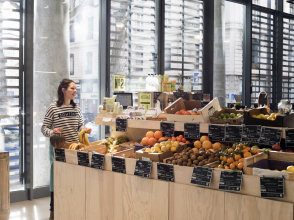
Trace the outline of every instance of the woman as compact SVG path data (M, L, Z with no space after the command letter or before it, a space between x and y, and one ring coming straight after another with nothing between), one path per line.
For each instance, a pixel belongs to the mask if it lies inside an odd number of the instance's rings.
M78 134L82 129L86 130L88 134L92 133L90 128L85 128L83 123L83 119L80 107L73 101L77 92L75 83L71 80L67 79L63 79L58 88L58 100L56 103L52 103L47 110L44 120L43 125L41 129L44 136L49 137L55 133L61 133L64 135L66 143L78 141ZM54 159L53 148L49 143L50 167L50 189L51 193L50 212L50 220L54 219L54 194L53 163Z

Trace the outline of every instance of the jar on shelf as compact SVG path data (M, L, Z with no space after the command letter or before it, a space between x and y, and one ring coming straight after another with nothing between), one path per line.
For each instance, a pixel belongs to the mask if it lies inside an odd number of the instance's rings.
M282 99L278 104L278 112L280 113L287 114L285 113L290 113L291 111L291 106L292 108L290 101L286 99Z
M167 88L168 92L172 92L171 89L171 83L167 83Z
M162 83L162 92L168 92L167 83Z
M164 83L168 83L169 81L169 76L168 75L164 75Z

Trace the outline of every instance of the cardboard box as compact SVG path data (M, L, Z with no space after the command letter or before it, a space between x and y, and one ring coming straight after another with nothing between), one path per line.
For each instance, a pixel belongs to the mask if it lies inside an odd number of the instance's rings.
M182 109L187 110L192 110L195 108L201 108L201 101L185 101L184 102L182 98L177 99L172 105L166 108L165 111L167 119L167 121L171 121L192 122L202 122L209 123L209 117L213 115L215 111L217 111L221 110L221 107L217 98L216 98L211 101L204 107L203 107L201 111L200 109L201 115L175 115L176 112L182 110Z
M244 111L240 110L230 109L223 109L219 111L215 111L215 113L210 118L210 123L213 124L224 124L241 125L243 122L244 118L243 116ZM237 115L237 114L241 114L243 115L239 117L235 119L231 118L226 120L219 120L218 118L222 113L226 113L230 114L233 113Z

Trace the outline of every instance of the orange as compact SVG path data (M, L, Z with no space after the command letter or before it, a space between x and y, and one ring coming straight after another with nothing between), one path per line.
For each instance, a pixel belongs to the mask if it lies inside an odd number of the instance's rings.
M237 161L240 163L242 162L243 164L243 159L245 158L242 158Z
M257 153L257 150L255 149L251 149L250 151L253 155Z
M178 115L182 115L182 112L178 111L174 114Z
M231 157L227 159L227 163L230 164L234 162L234 159Z
M169 137L168 141L172 141L171 137L170 139Z
M183 114L186 115L190 115L192 114L188 111L187 111Z
M231 163L230 166L231 169L235 169L236 167L234 163Z
M250 147L246 147L246 148L249 152L251 149Z
M190 141L186 141L186 143L192 143Z
M198 148L193 148L191 149L195 152L196 150L198 152L199 151Z
M197 115L201 115L201 111L199 111L201 110L197 111Z
M183 115L185 111L186 112L187 111L183 109L180 111Z
M207 150L208 149L212 149L212 143L209 141L204 141L203 143L203 147Z
M156 139L152 137L152 139L151 137L148 141L148 145L150 146L154 146L153 145L158 142L157 141Z
M177 137L182 138L183 138L183 135L180 135Z
M243 167L243 162L239 162L241 163L238 163L237 168L241 170Z
M249 152L245 152L244 154L244 158L246 158L251 156L253 155Z
M146 133L146 137L151 138L155 137L154 136L154 132L153 131L149 131Z
M227 151L229 152L233 152L234 150L235 149L231 148Z
M220 156L220 160L222 161L223 160L223 156Z
M172 141L176 141L177 140L176 137L172 137Z
M216 150L221 148L221 144L218 142L217 142L213 144L213 149Z
M182 138L182 142L184 142L185 144L186 140L185 138L184 138Z
M260 149L255 150L258 152L256 153L260 153L261 152Z
M235 166L237 167L237 166L239 162L238 161L234 161Z
M247 149L243 149L242 152L245 153L249 151Z
M230 167L226 165L223 167L226 169L230 169Z
M241 155L240 154L237 154L237 156L236 154L234 158L237 162L240 158L241 160Z
M196 112L192 112L191 115L197 115L197 113Z
M169 139L166 137L161 137L161 139L160 137L158 141L162 141L167 140Z
M226 162L227 162L227 157L225 156L223 156L223 161Z
M207 136L203 136L200 138L200 142L203 143L205 141L209 141L209 137Z
M217 166L219 167L217 168L222 168L223 170L224 166L221 164Z
M194 147L200 149L202 147L202 143L199 141L195 141L194 143Z
M236 148L236 144L232 144L234 145L231 147Z
M178 138L176 138L178 142L182 142L182 138L176 137Z
M157 131L154 133L154 137L157 139L160 139L163 135L161 131Z
M141 142L141 144L147 146L148 144L149 138L145 137L144 137Z

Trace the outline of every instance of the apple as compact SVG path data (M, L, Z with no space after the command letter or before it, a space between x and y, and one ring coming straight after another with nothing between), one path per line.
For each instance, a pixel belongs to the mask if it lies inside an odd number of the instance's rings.
M285 151L289 152L294 153L294 149L292 148L287 148L287 150Z
M282 150L284 149L280 150L280 152L286 152L286 150Z
M279 151L281 150L281 147L277 144L276 144L272 146L272 150Z

